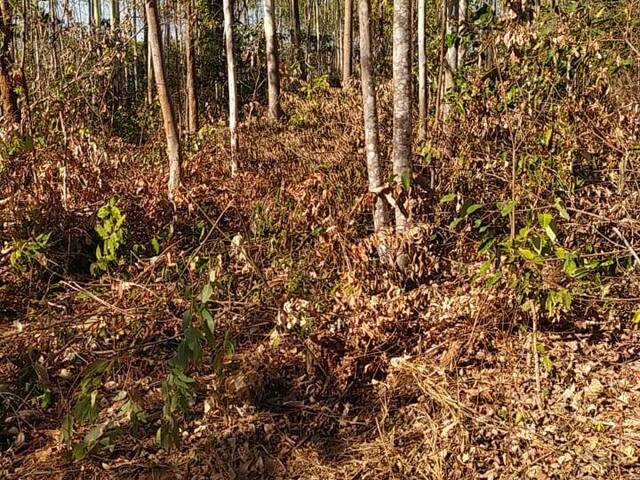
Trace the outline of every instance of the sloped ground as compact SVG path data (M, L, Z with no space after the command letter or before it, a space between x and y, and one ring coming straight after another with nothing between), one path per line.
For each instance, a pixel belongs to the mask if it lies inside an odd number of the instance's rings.
M46 265L20 273L8 265L9 249L3 252L0 291L1 477L6 478L298 478L311 479L382 478L638 478L640 474L640 330L627 320L638 284L633 272L604 279L612 284L606 304L622 299L623 307L606 309L586 291L570 311L551 318L524 312L508 280L520 272L504 270L504 280L489 289L475 277L483 262L470 228L457 232L445 227L456 213L437 201L465 176L464 156L470 165L487 165L486 152L473 151L473 143L455 145L433 140L441 170L433 189L427 187L430 169L419 170L414 192L415 226L403 236L372 238L361 140L359 99L354 92L327 91L308 101L291 96L286 109L298 115L286 126L250 119L243 127L242 174L228 178L225 129L208 130L201 150L185 161L183 192L174 207L165 200L161 145L140 149L78 141L65 152L43 151L9 166L12 173L3 184L3 221L7 222L7 237L27 238L37 233L52 232ZM160 450L154 440L162 407L161 383L182 335L181 316L210 277L217 283L208 305L217 323L216 336L228 340L221 366L206 346L203 361L189 370L197 391L182 421L182 444L173 451ZM106 448L94 450L86 459L75 462L59 437L63 419L77 400L84 367L97 360L112 360L114 367L100 377L101 407L97 423L107 423L119 437ZM114 195L127 217L128 249L141 245L122 267L96 281L87 272L97 242L93 232L97 209ZM147 420L136 427L120 412L122 389L144 409ZM389 260L404 252L410 257L410 272L378 260L375 246L382 240L389 246ZM381 137L387 159L390 119L383 113ZM498 198L502 184L498 182L477 195ZM73 441L79 442L91 426L76 424ZM381 112L388 112L389 90L381 89ZM592 220L575 216L576 232ZM67 192L60 190L63 165Z

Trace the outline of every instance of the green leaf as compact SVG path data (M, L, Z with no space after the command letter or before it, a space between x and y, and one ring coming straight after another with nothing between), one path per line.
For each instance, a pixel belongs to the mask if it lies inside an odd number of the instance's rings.
M555 204L554 205L558 211L560 216L564 219L566 220L570 220L570 216L565 207L563 202L560 198L556 198L555 200Z
M211 314L207 308L203 308L200 313L202 318L204 322L204 332L208 342L210 346L214 347L215 340L214 336L215 330L215 322Z
M492 288L501 278L503 274L499 271L497 271L487 279L485 283L485 287L488 289Z
M444 204L449 203L455 200L457 196L458 195L454 192L452 192L442 197L439 202L440 204Z
M466 209L464 209L464 215L467 216L471 215L472 214L478 210L483 207L483 204L478 204L474 203L466 207Z
M77 443L79 444L74 445L72 452L74 460L77 461L84 459L87 455L88 454L88 450L87 445L83 442Z
M497 207L499 210L502 217L505 217L512 213L515 207L516 203L515 201L511 200L510 201L502 202L497 202Z
M636 324L640 324L640 309L634 313L632 320L632 323Z
M404 190L407 191L410 189L411 179L410 174L406 173L402 173L401 176L401 184Z
M543 145L547 147L548 149L551 145L551 142L553 134L553 126L549 126L545 131L542 140Z
M213 289L211 283L209 282L205 284L203 288L200 296L202 304L206 304L211 297L213 293Z
M531 261L538 261L539 259L539 255L529 249L519 248L518 250L521 257L526 260Z
M555 222L552 215L548 213L542 213L538 215L538 220L540 225L543 229L547 235L550 240L554 243L556 242L557 236Z
M158 255L160 250L160 245L158 239L155 237L153 237L151 241L151 243L153 250L156 255Z
M449 224L449 229L454 230L455 230L458 225L465 220L464 219L463 217L459 217L455 219Z
M479 253L485 253L489 251L491 247L495 244L496 240L496 237L490 237L492 238L485 239L480 245L479 249Z

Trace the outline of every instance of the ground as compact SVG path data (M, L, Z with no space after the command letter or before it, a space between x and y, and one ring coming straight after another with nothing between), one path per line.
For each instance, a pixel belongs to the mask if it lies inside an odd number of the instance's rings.
M10 264L10 247L3 253L0 274L0 441L2 478L290 478L313 479L640 478L640 329L615 314L605 317L584 298L579 315L548 317L536 311L527 313L505 282L489 288L473 279L483 262L468 249L464 234L433 242L441 223L436 215L420 215L405 235L372 235L357 94L333 90L314 100L289 97L288 110L299 112L281 125L250 117L242 127L241 174L230 179L225 126L210 126L186 148L190 152L183 166L183 188L173 204L165 196L166 173L161 138L145 147L78 138L64 149L36 150L28 161L12 164L11 180L4 185L2 212L6 226L18 233L51 232L52 246L23 272ZM155 441L163 404L162 385L183 335L183 313L197 310L203 285L212 285L205 302L215 324L213 346L204 343L202 359L186 369L195 382L187 409L180 416L180 446L162 450ZM96 421L75 424L69 444L78 444L96 424L115 437L76 461L61 436L65 417L78 401L89 366L102 359L110 364L98 377L99 411ZM99 239L94 231L97 210L114 196L127 220L122 262L97 278L88 271ZM416 213L438 203L436 192L416 182ZM123 391L146 412L142 422L123 412ZM388 159L390 118L382 114L383 157ZM399 251L410 255L410 272L392 260ZM376 254L381 241L390 249L386 258ZM427 167L416 174L428 178Z

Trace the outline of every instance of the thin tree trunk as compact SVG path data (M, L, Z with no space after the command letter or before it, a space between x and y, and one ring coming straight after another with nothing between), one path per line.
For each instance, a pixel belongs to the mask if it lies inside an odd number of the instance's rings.
M459 0L458 9L458 26L457 33L458 31L457 40L457 69L461 68L463 64L466 48L464 44L464 37L467 33L468 7L468 0Z
M93 0L92 4L93 8L93 15L94 27L98 29L101 27L102 15L102 0Z
M132 7L132 22L133 36L132 34L133 42L133 87L134 97L137 100L138 89L139 85L139 70L138 47L137 20L137 0L133 0Z
M3 122L5 126L19 125L21 118L20 112L17 101L17 96L12 76L13 62L13 40L12 15L11 5L9 0L2 0L0 3L0 35L2 35L2 39L0 39L0 101L2 108L3 118Z
M273 0L264 0L264 22L266 45L268 85L269 117L275 120L279 119L281 115L280 98L280 81L277 37L274 26L273 17Z
M299 0L291 0L290 4L291 12L291 20L292 24L291 29L291 37L294 50L294 56L299 68L301 78L306 79L307 74L306 69L306 64L304 54L301 47L301 43L300 39L301 35L300 19Z
M187 122L188 132L191 134L197 133L198 128L197 84L196 73L196 66L194 36L195 24L197 20L193 7L192 0L187 0L187 7L186 44L186 78L187 100Z
M419 129L418 136L419 140L424 140L426 134L427 112L427 68L426 45L426 0L418 0L417 11L418 16L417 21L418 65L418 125Z
M375 85L371 57L370 0L359 0L359 22L361 82L363 106L365 145L369 190L376 193L376 198L374 203L373 216L374 229L376 232L388 226L388 213L386 203L378 191L382 185L380 169L379 139Z
M119 0L110 0L110 26L113 33L119 28L120 22L120 9Z
M344 23L343 30L342 59L342 83L343 87L347 85L352 73L352 28L353 30L352 13L353 8L352 4L353 0L344 0Z
M393 39L393 172L398 183L404 186L411 182L412 169L411 164L411 99L410 42L411 38L410 29L410 0L394 0ZM407 218L401 201L397 201L395 211L396 229L400 231L405 230L407 223Z
M145 16L146 20L144 33L145 39L146 68L147 77L146 96L147 104L152 104L153 102L154 91L153 86L154 82L153 61L152 59L151 44L149 40L149 21L145 8Z
M444 66L444 87L442 93L444 97L454 91L455 87L455 74L457 70L457 40L456 42L458 23L458 0L446 0L446 6L445 31L446 52ZM450 116L451 108L449 103L445 97L442 105L443 117L446 121Z
M178 132L176 126L173 108L171 103L170 96L166 82L166 77L160 32L156 0L146 0L146 10L148 26L148 37L153 63L153 69L155 74L158 97L162 112L164 126L167 142L167 152L169 160L169 179L168 183L169 199L173 198L180 184L180 148Z
M233 10L231 4L231 0L223 0L224 20L225 42L228 76L229 110L229 119L231 158L230 168L232 177L236 174L238 169L238 162L237 158L238 148L237 115L237 89L235 75L235 64L233 34Z

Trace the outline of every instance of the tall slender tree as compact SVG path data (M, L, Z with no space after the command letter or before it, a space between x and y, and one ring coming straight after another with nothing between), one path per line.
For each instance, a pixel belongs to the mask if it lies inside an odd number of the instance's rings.
M235 63L233 33L233 12L231 0L223 0L224 26L226 55L227 60L229 103L229 120L231 159L230 167L232 177L236 174L238 167L238 151L237 112L237 90L235 74Z
M156 87L161 108L165 133L167 142L167 151L169 162L169 178L168 183L169 199L173 198L180 184L180 147L178 131L167 85L159 23L156 0L146 0L145 3L148 28L148 37L153 63L153 68L156 81Z
M0 103L2 107L3 119L4 126L16 125L20 123L21 116L18 106L18 100L13 79L13 66L14 62L13 53L13 43L14 37L12 23L12 12L10 0L0 0L0 34L2 37L0 40Z
M110 25L111 29L115 32L119 28L120 22L120 9L119 0L110 0Z
M443 67L443 88L441 92L444 98L455 89L455 75L457 70L458 58L457 52L458 14L458 0L445 0L445 11L444 28L445 34L443 39L447 47ZM446 97L442 103L442 111L445 120L449 118L451 109Z
M353 22L352 20L353 0L344 0L344 19L343 34L342 57L342 83L343 87L347 85L352 73L352 40Z
M153 60L153 56L151 50L151 44L149 40L149 21L147 13L145 8L145 27L144 32L145 48L146 70L146 77L147 81L146 90L146 101L149 105L153 103L153 96L154 92L153 87L154 83Z
M460 69L464 61L466 50L466 46L463 38L467 35L468 9L468 0L459 0L458 7L457 52L457 69Z
M378 231L388 226L388 213L386 204L379 191L382 186L380 170L379 136L375 87L371 57L370 0L359 0L359 34L361 83L363 107L365 144L368 180L369 190L376 193L373 212L374 231Z
M268 87L269 117L277 121L282 114L280 103L280 80L277 36L274 24L273 15L273 0L264 0L264 24L266 44Z
M193 4L193 0L187 0L187 17L185 37L186 69L187 110L187 131L191 134L197 133L198 127L197 83L194 33L197 20L197 16Z
M426 44L426 0L417 0L417 21L418 65L418 125L419 129L418 136L420 140L425 139L427 118L427 92L427 67Z
M301 78L306 79L307 75L304 53L301 47L301 30L300 17L299 0L290 0L291 18L291 27L290 32L292 44L294 51L294 57L299 69Z
M411 132L412 128L411 115L411 73L410 48L411 38L410 27L411 23L410 16L410 0L394 0L393 9L393 171L396 181L404 186L411 182L412 169L411 162ZM396 229L400 231L405 230L407 223L407 218L401 201L398 201L395 210L395 217Z
M93 17L94 27L99 29L100 27L101 29L102 15L102 0L92 0L93 12Z

